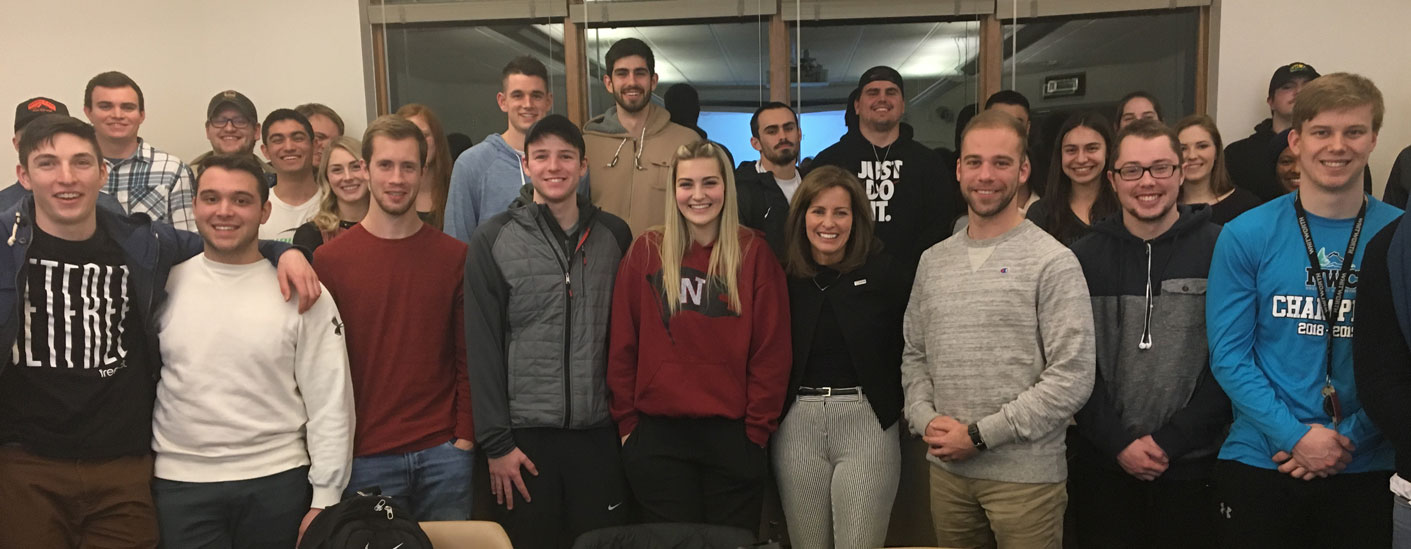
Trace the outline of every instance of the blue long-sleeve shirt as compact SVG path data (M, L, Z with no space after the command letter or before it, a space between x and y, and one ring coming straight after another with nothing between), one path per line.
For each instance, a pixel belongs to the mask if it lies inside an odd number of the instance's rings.
M1215 249L1208 281L1206 313L1212 372L1232 401L1235 421L1218 457L1266 469L1277 468L1271 457L1279 451L1290 451L1314 423L1334 428L1322 406L1325 377L1326 326L1317 303L1317 289L1293 208L1294 194L1290 193L1252 210L1224 226ZM1393 469L1393 450L1363 411L1353 379L1351 336L1356 302L1357 267L1370 238L1402 212L1369 196L1367 213L1354 261L1354 267L1334 328L1332 379L1345 417L1335 428L1357 445L1346 473ZM1309 227L1325 274L1329 272L1328 299L1332 298L1334 274L1340 268L1354 221L1350 219L1326 219L1308 213Z
M529 178L523 173L521 165L521 152L510 147L499 134L490 134L481 142L462 153L454 162L448 192L444 226L445 233L467 244L477 227L495 215L506 210L520 194L521 187L529 183ZM587 175L580 179L578 194L587 197L589 192Z

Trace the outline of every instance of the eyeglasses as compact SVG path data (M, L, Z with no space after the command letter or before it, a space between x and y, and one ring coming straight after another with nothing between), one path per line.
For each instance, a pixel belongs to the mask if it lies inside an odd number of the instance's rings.
M243 117L236 117L232 118L221 118L208 120L208 123L214 128L222 128L231 123L236 129L243 129L248 128L251 124L249 120Z
M1122 180L1129 181L1136 181L1141 179L1145 173L1150 173L1153 178L1158 179L1165 179L1173 176L1179 168L1179 166L1168 164L1158 164L1148 167L1144 167L1137 165L1126 165L1114 171Z

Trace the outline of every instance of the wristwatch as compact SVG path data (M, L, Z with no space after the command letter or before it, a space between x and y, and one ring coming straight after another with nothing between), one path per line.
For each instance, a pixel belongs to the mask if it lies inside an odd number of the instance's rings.
M983 439L979 430L978 423L973 423L968 426L967 431L973 446L978 450L984 451L987 447Z

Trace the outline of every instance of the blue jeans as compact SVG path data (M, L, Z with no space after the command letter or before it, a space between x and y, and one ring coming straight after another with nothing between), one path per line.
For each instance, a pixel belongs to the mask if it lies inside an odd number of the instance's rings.
M450 441L424 450L403 454L374 455L354 458L350 482L344 493L345 499L362 489L378 487L382 494L390 497L419 521L468 520L471 514L472 499L471 482L473 450L460 450Z

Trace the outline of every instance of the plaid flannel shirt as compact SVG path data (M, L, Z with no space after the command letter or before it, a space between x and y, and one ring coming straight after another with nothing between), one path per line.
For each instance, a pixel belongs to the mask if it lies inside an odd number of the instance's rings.
M116 198L129 214L139 212L146 214L153 220L170 224L176 228L191 231L197 230L192 211L194 177L191 169L177 157L153 147L139 138L138 150L130 157L114 162L108 160L109 178L104 191Z

